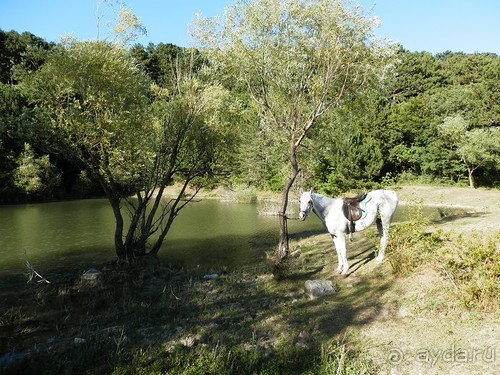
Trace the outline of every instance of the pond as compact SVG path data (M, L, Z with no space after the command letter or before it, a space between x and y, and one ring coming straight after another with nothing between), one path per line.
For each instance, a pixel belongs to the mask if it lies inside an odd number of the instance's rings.
M35 270L51 281L62 281L66 278L75 278L75 274L81 274L91 267L96 267L115 258L113 239L114 227L114 218L108 202L103 199L86 200L7 206L0 206L0 295L7 293L21 283L25 283L27 279L24 274L27 270L25 263L27 258ZM225 266L229 267L263 261L267 251L272 251L278 240L278 219L274 216L263 216L258 213L259 206L255 204L226 203L215 200L204 200L199 202L194 202L181 211L159 253L159 257L163 261L189 267L199 265L205 269ZM291 221L289 225L290 234L313 230L321 230L322 226L318 219L305 222Z
M95 199L49 203L6 206L0 206L0 295L16 291L15 287L28 281L24 274L27 270L25 263L27 258L36 270L49 280L56 282L74 278L88 269L113 260L115 256L113 241L114 218L107 200ZM162 261L190 267L198 265L207 271L211 268L230 267L264 261L267 252L272 252L278 241L278 217L259 215L259 204L226 203L211 199L193 203L181 211L159 253ZM307 221L290 220L289 225L290 234L297 236L323 232L323 226L313 214ZM404 216L405 208L400 206L396 213L396 222ZM439 216L438 209L434 207L433 214Z

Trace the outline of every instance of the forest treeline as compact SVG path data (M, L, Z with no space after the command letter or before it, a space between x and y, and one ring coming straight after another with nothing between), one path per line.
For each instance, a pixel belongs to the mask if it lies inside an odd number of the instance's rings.
M323 118L299 155L301 162L301 184L331 194L406 180L466 184L473 186L499 187L498 172L500 164L500 58L493 53L470 54L447 52L434 55L426 52L410 52L401 47L390 73L382 86L372 87ZM44 133L43 121L48 121L29 100L30 81L26 77L42 67L49 56L60 48L59 44L49 43L30 33L5 32L0 30L0 203L87 197L101 194L101 187L85 167L64 158L61 153L52 151L51 140L58 135ZM240 113L232 118L231 125L238 135L227 149L231 154L231 169L225 176L224 183L280 191L288 172L283 169L286 151L265 145L274 141L259 120L258 110L239 84L226 78L222 84L239 103ZM198 52L169 44L136 45L128 49L128 54L156 87L168 92L173 81L167 78L179 70L179 57ZM203 62L201 57L189 63L201 66Z

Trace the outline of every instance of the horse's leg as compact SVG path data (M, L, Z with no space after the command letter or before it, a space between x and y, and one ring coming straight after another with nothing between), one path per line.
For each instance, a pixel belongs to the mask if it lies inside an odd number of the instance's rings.
M342 274L345 275L348 273L349 267L346 256L346 252L345 235L344 233L337 233L333 238L336 250L337 250L338 260L339 265L338 266L337 271Z
M337 246L336 237L335 235L332 235L332 238L335 250L336 250L338 262L337 273L341 273L342 271L342 262L341 255L339 250L339 246Z
M376 224L377 224L377 228L380 236L380 248L378 254L375 261L378 264L382 263L383 259L384 259L385 251L387 244L387 240L388 238L391 219L391 217L384 216L380 219L377 219Z
M383 261L387 244L389 233L390 226L393 216L398 204L398 199L396 193L392 191L384 191L385 199L383 199L382 204L379 206L380 220L377 220L377 226L379 233L381 237L380 242L380 248L379 253L376 259L376 263L380 263Z

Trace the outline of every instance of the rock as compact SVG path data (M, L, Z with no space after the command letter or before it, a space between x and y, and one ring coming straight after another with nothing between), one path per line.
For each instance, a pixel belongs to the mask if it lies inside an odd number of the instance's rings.
M413 316L413 315L409 309L405 307L401 307L399 310L398 315L402 318L409 317Z
M295 345L303 348L306 349L310 348L311 339L311 335L308 333L304 331L303 331L299 333L298 340Z
M215 273L216 274L207 274L203 276L203 279L206 280L213 280L218 278L219 276L219 275Z
M336 291L333 287L331 280L307 280L305 283L305 293L312 299L318 298L326 295L330 295L335 293Z
M84 338L76 337L74 339L74 344L76 345L80 345L85 343L87 341Z
M99 279L102 274L100 271L94 268L91 268L81 276L82 281L83 280L94 281Z

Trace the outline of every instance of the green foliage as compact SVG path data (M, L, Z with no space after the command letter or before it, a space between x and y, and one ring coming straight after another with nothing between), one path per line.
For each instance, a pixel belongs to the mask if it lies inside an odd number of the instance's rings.
M342 123L340 120L336 120L336 132L324 131L318 139L312 142L316 151L304 156L307 160L309 175L310 185L327 194L336 195L349 190L364 187L372 187L373 181L380 175L383 164L382 154L379 142L368 134L363 133L358 124L351 122Z
M273 133L267 141L267 150L287 161L275 169L282 170L287 165L289 171L283 185L280 212L284 213L287 209L289 193L300 171L298 155L305 140L328 110L336 109L340 104L353 98L369 83L378 81L385 73L391 61L393 46L380 39L371 38L375 20L362 13L358 7L350 7L341 1L319 0L310 1L294 0L284 2L277 0L259 0L248 2L242 0L227 9L223 19L198 19L194 31L200 47L217 74L234 76L245 85L246 90L257 106L260 123L265 135ZM284 259L289 250L286 215L279 215L279 242L276 255L276 264Z
M44 62L49 52L54 46L54 44L45 42L44 40L28 32L20 34L14 31L5 32L0 29L0 83L7 84L15 84L28 72L36 71Z
M234 190L230 197L231 200L240 203L255 203L257 200L257 194L255 188L249 186L243 185L237 185L234 189Z
M159 43L157 46L151 43L144 47L141 45L136 45L130 49L131 55L154 82L171 93L175 91L175 84L178 77L188 72L198 72L203 65L203 61L200 57L198 51L191 49L186 49L171 44Z
M46 113L52 122L46 131L50 135L51 151L88 170L104 184L116 184L127 185L137 179L139 171L149 155L145 149L150 136L146 122L146 107L148 99L149 82L142 72L135 66L125 50L99 42L69 42L69 44L56 50L38 73L25 84L36 106Z
M50 163L48 154L37 158L31 146L27 142L24 146L24 151L18 157L16 161L17 166L13 174L13 178L14 184L23 194L28 195L38 196L43 198L47 198L51 197L53 190L59 185L61 177L55 166Z
M439 231L428 233L427 228L429 224L429 218L424 215L420 205L411 206L411 211L407 220L392 227L386 251L388 261L394 274L398 275L407 276L422 264L427 263L434 257L436 252L440 247L443 241L443 234Z
M175 93L177 79L190 71L203 73L203 81L221 85L230 93L225 128L233 128L235 134L226 153L232 161L232 181L281 192L289 172L285 167L289 154L288 130L299 129L314 109L307 101L319 93L322 82L334 91L340 81L326 83L317 67L324 56L350 56L344 53L320 52L311 44L321 35L307 36L308 44L298 43L296 54L287 43L288 39L276 36L276 48L261 62L257 53L247 67L247 79L236 73L246 66L235 59L234 50L212 50L221 54L217 63L211 59L211 69L202 68L208 60L197 51L162 43L123 49L119 58L116 52L108 53L109 59L132 59L140 94L133 98L133 82L126 88L124 77L128 74L114 63L107 63L108 69L100 70L105 53L94 46L96 61L77 53L77 42L66 41L58 45L46 42L32 34L0 31L0 189L2 200L19 199L19 194L12 181L16 160L27 142L37 150L42 149L62 170L66 187L76 183L66 179L78 176L79 170L87 170L93 180L93 169L86 163L58 163L62 158L71 159L70 152L62 156L58 145L69 136L63 126L55 128L46 124L51 121L57 121L25 99L34 86L39 93L59 78L55 68L56 64L71 87L46 100L56 107L74 105L69 117L59 113L63 121L79 112L81 124L94 124L94 139L89 132L80 138L90 141L88 147L101 143L116 146L116 139L130 136L129 146L122 148L122 155L109 155L114 170L112 174L121 184L132 185L137 182L139 168L125 173L123 167L140 158L146 164L152 153L137 151L147 146L132 145L135 139L148 141L148 136L136 137L135 130L144 135L127 116L129 103L140 97L147 102L152 98L147 76L164 90L167 99ZM463 183L472 176L475 185L498 186L498 125L500 121L500 92L497 88L500 77L500 57L493 54L469 54L448 52L436 55L409 52L401 48L391 74L383 73L382 85L376 85L363 95L356 89L336 103L336 109L323 123L317 122L305 143L306 149L298 150L298 160L307 184L332 193L376 185L390 172L393 181L410 176L415 180ZM266 31L273 31L273 7L280 5L273 2L261 7L262 14L249 13L250 27L264 26L262 32L251 34L256 46L264 46ZM461 117L468 125L462 148L443 138L438 130L447 119ZM299 35L300 24L308 25L319 12L324 17L335 17L337 3L318 1L298 23L288 28L289 35ZM124 44L144 29L126 8L118 22L111 20L110 25L124 26L118 31ZM340 26L327 35L341 38L354 35ZM39 87L29 76L43 67L45 71ZM215 41L209 27L218 27L215 20L208 20L207 35ZM103 89L110 81L117 81L112 90ZM241 13L234 13L235 25L242 20ZM335 12L322 11L327 2ZM269 95L263 100L254 101L263 92ZM265 91L260 84L274 81ZM73 54L73 60L60 57L66 53ZM303 72L319 76L299 78ZM362 47L359 58L369 58ZM345 62L357 67L358 59ZM357 22L355 12L346 16ZM77 84L75 77L88 75ZM381 66L369 59L375 69ZM368 22L363 32L370 33ZM234 64L220 63L225 58ZM98 122L92 114L102 115ZM83 89L87 79L89 91ZM277 129L275 120L282 120ZM351 47L361 45L345 42Z
M500 154L498 151L500 148L500 132L498 128L491 127L487 128L478 128L469 130L469 124L462 116L446 117L444 122L438 126L439 134L445 144L450 149L454 151L467 168L469 175L470 186L474 188L474 172L480 167L490 164L492 168L497 171L500 169Z
M129 9L122 4L120 4L120 8L116 22L114 26L113 31L119 43L124 45L136 39L140 35L146 35L146 29L141 23L137 16Z
M229 164L231 150L236 144L233 129L229 126L238 107L222 87L205 83L193 75L193 71L184 71L174 76L174 91L154 85L137 66L126 49L102 42L80 42L72 41L57 50L38 73L25 83L34 103L50 120L47 131L51 136L50 142L53 152L86 170L99 181L112 206L116 220L115 245L118 256L122 258L145 253L148 240L153 240L151 251L157 253L179 210L186 204L179 204L188 183L200 188L210 175L221 173L223 166ZM183 187L177 198L166 207L160 206L163 189L177 179ZM132 220L126 230L120 208L122 201L126 203ZM136 201L128 198L131 193L135 193ZM154 216L161 211L160 219Z
M500 286L498 282L500 275L500 232L498 232L491 239L483 239L477 234L470 238L465 238L461 236L448 247L444 249L441 263L447 275L454 284L456 293L464 305L469 308L477 308L483 310L497 310L500 306Z
M85 170L81 170L78 174L74 182L71 190L72 190L73 197L74 196L78 198L82 198L87 196L91 191L93 187L92 181L91 180L88 175L88 174Z
M37 70L44 62L53 44L49 44L32 34L27 32L20 34L13 31L7 32L0 30L0 197L4 201L24 199L28 196L22 195L13 182L13 172L17 168L16 159L24 149L24 143L36 144L29 136L31 123L26 99L19 87L18 82L29 73ZM42 198L37 195L37 199Z

